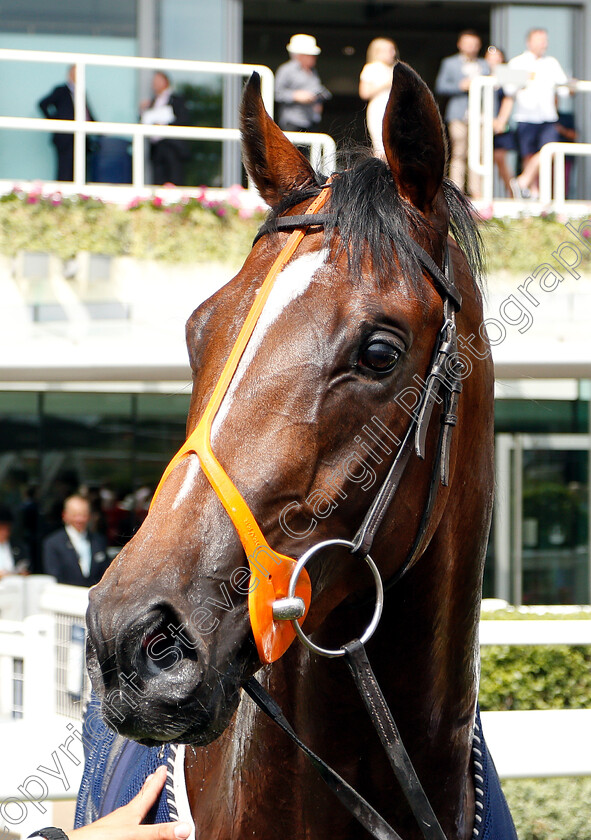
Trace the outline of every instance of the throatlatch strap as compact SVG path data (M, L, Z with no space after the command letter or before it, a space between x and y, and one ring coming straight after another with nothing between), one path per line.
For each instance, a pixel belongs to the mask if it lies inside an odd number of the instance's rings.
M272 602L287 596L289 582L296 561L272 549L268 544L247 504L213 453L211 442L211 427L279 273L294 253L305 234L305 230L296 230L290 236L271 268L256 296L202 416L194 430L166 468L153 497L152 505L167 478L180 461L190 454L197 454L204 473L229 516L239 536L249 563L252 580L258 582L249 588L248 602L251 625L260 659L265 663L273 662L283 654L296 636L290 621L273 621ZM308 609L311 598L309 575L302 573L296 590ZM324 188L308 208L307 214L315 214L326 202L330 190Z

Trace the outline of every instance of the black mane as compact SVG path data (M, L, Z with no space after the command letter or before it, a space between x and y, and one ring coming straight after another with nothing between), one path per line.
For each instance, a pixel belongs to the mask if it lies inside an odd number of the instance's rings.
M390 276L401 268L403 272L415 280L421 276L421 267L409 243L412 234L418 239L433 233L430 225L423 215L400 197L387 164L376 157L370 157L339 173L332 182L331 195L323 213L329 217L325 225L325 241L327 245L338 227L340 249L346 249L351 273L357 279L361 278L363 257L369 252L377 276ZM450 216L450 231L465 255L474 278L479 281L483 271L483 252L481 239L470 203L453 183L445 180L443 189ZM273 210L267 223L269 231L273 229L273 221L303 202L313 199L321 191L315 187L292 192ZM326 179L318 175L318 183L324 183Z

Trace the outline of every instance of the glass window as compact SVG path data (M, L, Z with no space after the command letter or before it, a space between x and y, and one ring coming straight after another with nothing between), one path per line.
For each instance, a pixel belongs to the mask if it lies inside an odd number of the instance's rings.
M524 604L574 604L587 602L589 590L588 574L589 570L588 543L589 514L588 493L588 455L586 451L534 449L525 449L523 453L523 487L521 532L522 536L522 599Z
M40 4L38 0L3 0L1 5L2 15L2 28L4 32L60 33L128 36L135 36L136 18L136 0L54 0L50 3Z
M37 498L41 471L39 452L39 394L22 392L0 393L0 505L9 508L13 518L11 537L31 556L24 558L32 561L33 571L40 571L38 564L40 559L39 523Z
M526 38L528 31L535 27L539 27L547 30L549 37L548 55L556 57L568 75L573 75L573 41L575 14L575 9L567 4L561 5L521 5L513 4L508 6L509 23L508 28L509 35L506 45L507 54L509 58L522 53L526 48Z
M92 527L106 533L108 526L103 509L103 499L123 498L133 490L133 448L134 432L132 420L133 396L128 394L48 393L43 396L41 424L42 477L40 489L41 511L44 532L48 533L60 527L64 499L81 489L88 494L92 509ZM126 530L125 537L132 536ZM121 537L115 544L121 544Z
M507 399L497 399L495 403L495 429L497 433L503 432L552 433L587 432L587 421L588 402L581 400Z
M62 501L70 494L81 491L88 495L92 510L92 527L106 534L111 547L123 546L145 518L152 493L167 463L183 442L190 395L54 392L42 393L0 392L0 504L8 506L13 514L15 536L26 546L31 556L33 571L41 572L41 547L44 536L61 526Z
M139 394L137 398L137 483L150 486L154 490L167 464L185 440L186 419L189 407L190 395L186 394L169 395L163 394Z
M162 0L160 16L160 55L165 58L173 58L208 61L225 61L224 49L225 37L225 2L212 3L211 0L192 0L191 4L183 0Z

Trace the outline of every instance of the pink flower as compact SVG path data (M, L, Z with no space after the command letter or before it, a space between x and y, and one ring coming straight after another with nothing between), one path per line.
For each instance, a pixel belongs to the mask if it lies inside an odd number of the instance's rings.
M480 217L485 220L490 220L493 216L494 212L492 204L483 208L479 212Z
M154 196L152 203L153 207L159 208L162 207L163 203L163 199L159 196Z
M244 191L241 185L235 184L229 188L227 201L229 205L236 208L240 208L242 201L242 194Z

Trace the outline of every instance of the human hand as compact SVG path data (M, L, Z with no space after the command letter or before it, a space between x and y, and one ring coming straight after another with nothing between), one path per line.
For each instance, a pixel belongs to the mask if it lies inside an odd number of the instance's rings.
M311 104L316 101L316 96L312 93L308 91L304 90L298 90L293 93L294 102L301 104Z
M493 120L493 134L500 134L504 132L506 127L506 123L498 118Z
M193 828L187 823L175 822L150 825L141 825L142 821L156 801L164 785L166 778L166 766L159 766L155 772L147 778L138 794L128 805L123 806L106 816L87 826L68 832L68 840L187 840Z
M569 141L574 142L577 140L578 134L575 130L562 125L558 124L557 129L560 136L565 138Z
M471 81L470 77L465 77L460 80L459 85L460 90L464 91L468 91L470 86Z

